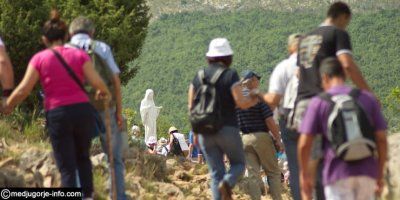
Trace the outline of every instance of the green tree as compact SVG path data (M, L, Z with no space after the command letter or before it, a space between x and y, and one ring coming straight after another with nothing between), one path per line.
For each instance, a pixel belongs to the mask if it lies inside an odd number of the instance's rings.
M134 76L139 66L135 65L128 67L126 64L139 56L147 33L147 28L149 20L148 8L145 3L145 0L70 0L66 1L62 0L0 0L0 34L6 44L15 69L16 81L21 80L29 60L35 53L44 48L40 41L41 29L42 25L47 19L51 8L58 8L61 13L64 20L69 22L74 18L80 15L85 15L94 20L96 27L96 39L103 40L111 46L116 60L122 70L121 77L122 83L125 84Z

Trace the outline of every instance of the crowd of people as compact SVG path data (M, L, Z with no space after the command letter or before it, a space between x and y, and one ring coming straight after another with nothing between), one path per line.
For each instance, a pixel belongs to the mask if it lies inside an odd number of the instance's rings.
M380 105L361 73L352 55L352 48L349 35L346 31L352 15L350 8L344 2L334 2L328 10L326 20L318 27L305 34L291 34L288 39L288 49L289 57L277 65L269 79L269 92L264 94L257 90L261 76L251 71L246 71L241 79L235 70L230 68L233 60L233 51L227 39L219 38L211 40L206 57L210 67L198 71L189 87L189 100L190 120L201 149L207 162L212 179L211 188L214 199L232 199L232 189L246 169L252 181L249 193L252 199L260 199L263 190L259 183L261 179L259 171L261 166L266 175L270 186L270 193L273 199L281 199L281 174L276 153L285 151L288 163L289 184L292 198L296 200L301 199L373 199L382 192L384 167L387 158L386 123L381 112ZM224 155L229 160L230 166L227 170L224 162ZM357 88L345 85L347 77ZM278 121L279 128L273 118L273 110L277 111L275 117Z
M193 129L189 134L189 141L173 126L168 131L170 137L157 139L153 134L142 140L138 126L134 126L132 139L144 144L147 153L152 154L182 156L200 163L207 163L211 177L210 187L215 200L232 200L232 190L246 169L251 185L249 192L252 199L260 199L265 192L262 182L268 182L270 195L275 200L282 199L282 178L289 183L292 198L296 200L303 199L356 199L372 199L382 191L384 169L387 155L386 124L382 114L379 102L372 92L353 58L350 37L346 30L352 15L350 8L344 2L335 2L329 7L326 20L318 27L305 34L294 33L288 37L288 58L277 65L270 77L268 94L259 91L260 75L250 70L245 71L241 78L232 67L234 53L227 38L218 38L211 40L206 56L208 67L197 72L189 86L188 97L189 118ZM121 96L120 72L110 48L106 43L93 39L95 27L92 21L86 17L79 17L73 20L69 26L61 19L57 11L53 10L50 18L42 28L42 40L47 48L35 54L29 62L24 78L15 89L12 66L3 41L0 40L0 81L2 88L2 113L8 114L29 95L38 81L42 85L48 130L57 166L60 172L62 187L82 187L83 199L93 199L93 175L89 152L93 137L99 136L105 153L114 159L110 161L110 185L115 184L115 190L110 190L110 196L119 200L126 199L124 177L125 168L122 155L123 139L121 132L123 124ZM161 107L154 107L153 90L148 90L141 106L141 111L151 107L155 108L141 117L158 116ZM145 128L155 133L156 124L146 120ZM355 88L346 85L346 79L351 80ZM107 126L111 132L111 137L106 137ZM266 178L261 177L261 168ZM282 173L282 167L289 171ZM226 160L230 166L227 170Z

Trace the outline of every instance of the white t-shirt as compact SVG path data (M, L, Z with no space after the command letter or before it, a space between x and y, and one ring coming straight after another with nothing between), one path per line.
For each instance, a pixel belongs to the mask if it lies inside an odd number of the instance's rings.
M168 145L160 145L157 149L157 154L165 156L167 156L169 151L170 151L168 147Z
M183 134L179 133L173 133L174 137L178 140L182 151L188 151L189 149L189 148L185 140L185 138Z
M290 57L289 58L284 60L277 65L274 70L270 78L269 89L269 93L273 93L278 94L284 96L283 100L281 101L280 110L284 107L287 108L286 105L292 102L291 100L296 98L297 97L292 98L291 95L297 95L297 87L293 87L298 85L298 80L296 83L296 80L295 73L298 68L297 65L297 53L294 54L290 55ZM290 93L285 93L289 85L291 89ZM285 101L285 97L289 97L289 99ZM296 90L295 92L292 90Z
M106 43L99 41L96 40L96 44L94 50L99 56L101 56L108 65L113 73L116 74L120 74L120 70L115 61L111 49ZM90 45L92 40L89 35L80 33L82 34L77 34L72 37L70 43L78 46L81 48L86 50L88 49Z

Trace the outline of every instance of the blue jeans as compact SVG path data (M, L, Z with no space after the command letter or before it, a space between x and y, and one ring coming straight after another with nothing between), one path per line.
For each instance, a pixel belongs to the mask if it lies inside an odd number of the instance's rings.
M290 175L289 179L290 183L291 193L294 200L300 200L301 198L300 188L299 183L299 171L297 155L297 145L299 137L299 134L295 131L287 129L286 124L286 120L280 118L279 122L281 134L282 139L285 147L285 151L287 156Z
M200 147L203 152L206 159L211 176L211 189L215 200L221 200L221 195L218 189L219 183L224 180L232 189L238 180L238 179L243 173L245 169L245 160L242 140L239 134L239 129L235 127L225 126L216 134L211 135L199 135L199 139ZM230 168L228 172L226 172L224 161L224 155L226 155L230 163Z
M116 113L115 109L110 109L111 130L112 134L112 141L113 153L114 165L116 184L117 199L120 200L125 200L126 198L125 189L124 174L125 166L123 160L123 136L120 130L119 129L116 119ZM100 138L102 145L103 151L107 153L108 155L108 151L106 139L106 133L100 133ZM99 112L100 115L104 122L105 122L105 112ZM110 187L111 185L111 175L109 181Z
M92 197L93 189L93 182L92 167L89 155L91 140L91 134L94 129L94 119L91 106L89 103L79 103L81 104L76 104L59 107L49 111L46 114L48 132L50 137L51 142L56 163L61 175L61 179L62 187L81 187L77 185L77 174L79 174L79 181L81 184L83 193L83 197Z

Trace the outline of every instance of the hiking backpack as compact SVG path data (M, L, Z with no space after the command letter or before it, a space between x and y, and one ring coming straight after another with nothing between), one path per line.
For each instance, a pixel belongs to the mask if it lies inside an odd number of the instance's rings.
M93 65L95 69L99 74L105 83L107 87L111 93L111 100L108 107L112 107L116 105L115 96L115 87L113 79L113 73L110 68L109 66L103 58L97 53L94 50L96 46L97 42L93 40L91 40L89 47L87 51L88 55L90 56L93 63ZM88 95L90 99L91 104L97 109L95 110L103 111L105 110L104 105L104 100L97 100L95 99L96 91L97 90L90 86L87 86L86 89L88 91Z
M173 154L171 155L181 156L183 155L183 151L182 150L178 139L173 135L173 139L171 148L169 152L169 153Z
M322 93L318 96L330 103L330 112L327 126L328 130L327 138L337 157L341 158L345 161L355 161L374 156L376 146L374 132L374 127L361 104L356 101L361 91L357 89L354 89L348 94L335 95L333 96L327 93Z
M214 134L218 132L222 128L221 113L221 104L219 95L217 93L215 85L218 80L222 74L226 70L220 66L216 71L209 81L205 79L205 69L198 71L198 78L200 82L200 86L196 91L194 99L193 106L190 112L190 122L192 126L192 130L196 133L203 134Z

